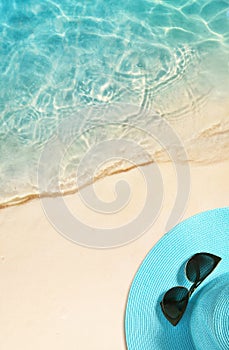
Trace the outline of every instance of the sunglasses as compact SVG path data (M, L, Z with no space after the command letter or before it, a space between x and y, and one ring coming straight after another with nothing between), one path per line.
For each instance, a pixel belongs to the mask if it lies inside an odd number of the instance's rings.
M194 255L187 261L185 269L186 276L189 281L193 283L193 284L189 290L186 288L181 286L177 286L170 289L165 293L161 302L160 303L162 311L167 320L174 326L176 326L182 317L185 311L190 297L195 290L201 283L216 267L221 260L221 258L212 254L208 253L198 253Z

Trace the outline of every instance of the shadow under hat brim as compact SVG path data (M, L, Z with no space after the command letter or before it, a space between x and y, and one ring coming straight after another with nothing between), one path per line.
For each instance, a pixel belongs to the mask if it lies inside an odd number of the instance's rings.
M184 350L196 350L192 338L190 327L190 315L195 302L195 297L198 293L194 293L191 298L184 315L176 327L172 326L165 318L161 311L160 302L165 292L172 287L179 285L186 286L188 289L192 284L186 279L184 269L187 261L193 254L200 252L208 252L219 256L223 259L216 268L198 288L198 291L213 279L228 271L229 263L229 207L216 209L198 214L180 223L166 234L160 240L150 251L142 263L132 283L129 293L126 310L125 319L125 325L126 341L128 350Z

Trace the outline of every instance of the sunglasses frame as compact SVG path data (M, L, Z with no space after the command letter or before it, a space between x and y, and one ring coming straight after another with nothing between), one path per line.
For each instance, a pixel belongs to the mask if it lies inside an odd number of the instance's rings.
M170 288L164 295L162 300L160 303L162 311L167 320L174 326L178 324L184 313L188 304L190 298L193 293L196 289L213 271L217 266L218 264L222 259L222 258L212 254L211 253L201 252L202 253L197 253L192 256L186 263L185 268L185 274L187 279L192 282L188 277L187 274L187 267L189 263L193 260L197 263L196 259L197 260L199 256L203 255L211 258L214 262L214 264L212 268L204 277L200 278L200 273L199 276L189 289L185 287L181 286L178 286ZM164 300L166 296L170 291L174 289L175 288L181 288L187 291L187 295L185 299L186 300L186 304L185 306L177 318L171 318L167 313L164 306Z

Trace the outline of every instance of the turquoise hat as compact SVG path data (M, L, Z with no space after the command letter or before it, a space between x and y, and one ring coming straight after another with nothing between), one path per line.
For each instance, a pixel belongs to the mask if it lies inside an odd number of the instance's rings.
M208 350L229 349L229 207L212 210L198 214L180 223L170 231L153 247L144 260L136 274L130 289L126 308L125 323L126 342L128 350ZM198 287L190 298L184 315L175 327L167 320L162 312L160 303L166 291L175 286L183 286L189 289L192 283L187 280L184 269L186 263L195 253L206 252L223 258L217 266Z

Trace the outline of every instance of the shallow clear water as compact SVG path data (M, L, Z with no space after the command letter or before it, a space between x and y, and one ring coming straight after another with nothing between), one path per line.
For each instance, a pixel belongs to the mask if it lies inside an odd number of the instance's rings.
M219 141L220 130L222 147L226 139L221 123L226 121L228 109L223 107L229 96L229 0L185 0L128 0L124 2L111 0L81 1L64 0L46 1L0 0L0 183L1 203L16 197L35 194L39 191L37 181L38 162L44 147L53 135L61 132L63 126L74 120L77 140L61 166L61 180L65 188L74 188L73 180L77 166L83 156L92 146L101 140L101 129L98 125L103 124L102 138L122 138L129 133L133 139L147 143L146 131L153 130L155 119L159 116L171 122L174 128L178 125L179 130L186 129L185 133L180 132L181 141L185 143L196 138L195 144L203 148L211 147L205 134L205 130L210 138L212 128L217 137L212 142ZM209 153L202 156L197 148L189 157L197 161L213 156L211 148ZM125 125L131 123L143 129L141 135L129 130ZM132 159L136 164L149 160L133 154ZM211 105L220 106L208 121L208 111L212 110ZM57 191L51 182L46 192ZM158 146L149 143L153 155ZM199 121L203 127L198 135ZM107 127L108 123L115 123L115 127ZM197 126L191 131L190 126Z

